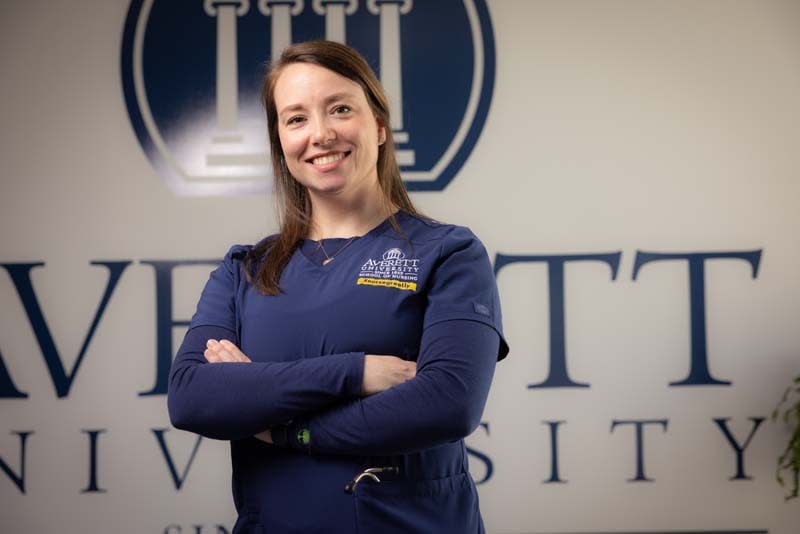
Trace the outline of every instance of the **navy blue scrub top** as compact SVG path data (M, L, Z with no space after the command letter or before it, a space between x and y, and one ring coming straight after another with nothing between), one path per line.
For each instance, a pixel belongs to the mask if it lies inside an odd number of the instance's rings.
M306 241L295 252L280 278L281 295L263 296L245 278L241 261L252 247L234 245L210 277L171 369L168 401L171 420L176 427L231 442L233 495L238 515L234 533L392 532L483 533L475 486L469 474L464 439L479 424L496 362L509 352L502 335L500 305L493 272L485 248L468 228L438 223L401 212L395 216L402 232L397 232L388 219L365 235L351 240L325 241L326 252L335 260L322 266L319 243ZM393 355L418 362L415 378L378 394L361 398L364 354ZM206 339L231 339L253 362L208 364L203 355ZM364 468L381 467L380 482L366 478L350 494L343 490ZM271 446L251 436L273 427L280 444Z

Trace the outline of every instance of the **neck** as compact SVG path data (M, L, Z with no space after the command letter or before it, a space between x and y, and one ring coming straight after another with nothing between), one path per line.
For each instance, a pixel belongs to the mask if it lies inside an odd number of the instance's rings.
M358 197L345 199L334 196L321 198L312 195L312 224L309 230L309 238L316 240L331 238L344 238L364 235L377 226L389 216L397 211L395 207L385 201L382 193L376 183L375 188Z

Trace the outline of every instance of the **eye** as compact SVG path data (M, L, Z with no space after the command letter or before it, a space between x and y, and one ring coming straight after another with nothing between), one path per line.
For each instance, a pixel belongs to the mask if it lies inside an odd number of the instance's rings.
M334 108L333 112L336 114L345 114L350 112L351 111L351 107L347 105L339 105Z
M299 124L305 120L305 117L301 115L296 115L291 117L286 120L286 124L287 126L291 126Z

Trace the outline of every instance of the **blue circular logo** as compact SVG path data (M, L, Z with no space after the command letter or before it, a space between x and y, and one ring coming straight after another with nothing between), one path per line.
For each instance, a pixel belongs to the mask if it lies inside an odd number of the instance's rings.
M259 98L260 82L269 59L293 42L323 38L344 42L358 49L375 69L389 97L393 119L392 128L403 178L410 191L443 190L468 158L483 128L492 97L495 72L495 53L492 26L484 0L443 0L431 1L393 0L197 0L186 2L164 0L132 0L125 23L121 56L121 72L126 105L136 135L149 160L171 190L180 195L229 195L270 191L271 170L264 114Z

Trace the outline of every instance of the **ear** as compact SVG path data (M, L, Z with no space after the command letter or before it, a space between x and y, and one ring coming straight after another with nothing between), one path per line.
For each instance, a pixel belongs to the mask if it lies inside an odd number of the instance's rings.
M381 121L375 121L377 122L378 130L378 146L383 145L386 141L387 137L386 132L386 128L379 122Z

